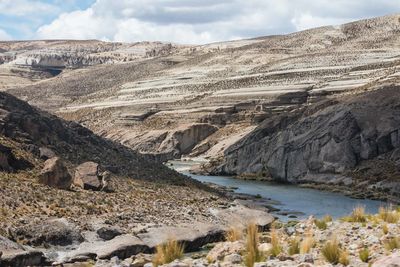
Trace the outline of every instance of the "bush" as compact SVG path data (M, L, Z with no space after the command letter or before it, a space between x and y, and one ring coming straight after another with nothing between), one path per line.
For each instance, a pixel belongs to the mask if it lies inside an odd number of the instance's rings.
M342 250L339 257L339 263L345 266L349 265L350 263L349 255L348 251L344 250Z
M314 223L318 228L318 229L322 230L326 230L327 228L327 224L324 220L320 220L316 219L315 218Z
M259 262L264 260L264 256L262 254L258 249L259 241L259 237L258 228L256 224L252 223L247 226L246 245L246 250L245 255L244 262L247 267L253 267L255 262Z
M336 239L332 239L334 240L327 241L323 247L322 246L321 252L324 257L329 263L334 264L338 264L340 259L341 251L339 243Z
M396 223L399 221L400 217L400 213L399 213L395 210L389 207L380 207L379 210L378 216L384 221L388 223Z
M153 262L153 266L157 266L169 263L173 261L182 257L184 251L184 247L181 243L180 245L177 240L170 239L165 243L156 247L156 254L154 255Z
M299 254L300 252L300 241L298 237L293 237L295 238L292 238L289 242L288 254L291 255Z
M279 255L282 251L282 246L281 246L279 241L279 237L276 231L277 230L272 230L271 233L271 243L272 247L270 251L270 254L275 257Z
M385 248L390 251L394 250L395 249L399 249L400 247L400 238L398 237L394 237L389 239L383 244L385 244Z
M309 232L303 240L300 245L300 253L302 254L306 254L310 252L311 248L313 248L315 243L312 232Z
M226 233L225 236L226 240L232 242L240 240L243 238L243 234L242 230L236 227L230 227Z
M362 262L368 263L369 257L369 250L366 248L365 248L359 251L359 257Z
M328 215L326 215L323 217L323 221L328 222L332 222L333 218L332 220L332 216Z
M382 225L382 228L383 234L386 234L384 235L388 234L389 230L387 223L386 223Z
M361 206L358 206L354 208L350 216L353 223L354 222L358 222L362 223L366 222L366 220L365 207Z

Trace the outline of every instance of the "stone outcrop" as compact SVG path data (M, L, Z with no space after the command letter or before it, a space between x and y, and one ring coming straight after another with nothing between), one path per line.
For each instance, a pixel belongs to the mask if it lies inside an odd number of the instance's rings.
M322 104L311 106L295 113L278 116L267 119L254 131L228 149L225 154L225 161L216 171L220 173L238 174L255 173L271 177L277 180L296 183L313 174L345 174L359 166L361 162L374 160L379 157L394 165L397 163L389 158L400 146L400 112L398 106L400 99L400 86L388 86L366 94L346 99L342 99L327 106Z
M97 163L93 162L85 162L76 167L75 171L74 182L75 185L80 187L84 189L99 190L101 187L101 180L98 173L99 171L99 166Z
M214 225L210 225L201 223L189 225L180 225L176 227L170 226L166 226L155 228L149 228L146 233L139 234L138 237L150 248L154 250L156 246L164 243L171 239L177 240L179 242L184 244L185 250L189 252L194 251L206 244L223 240L225 231L224 229L218 226Z
M45 164L40 174L39 178L39 182L48 186L61 189L69 189L72 183L72 177L69 173L67 168L63 160L58 157L53 157L53 158L46 160Z
M0 236L0 266L11 267L35 266L39 266L42 262L44 257L43 253L35 250L28 250L24 247L4 237Z
M372 267L400 267L400 252L396 252L388 256L383 257L379 259L372 264Z
M15 240L24 240L28 245L37 246L46 245L65 246L79 243L83 241L83 238L76 226L72 223L68 221L64 218L60 219L50 219L46 221L33 222L22 227L16 229L12 228L9 230L11 237Z

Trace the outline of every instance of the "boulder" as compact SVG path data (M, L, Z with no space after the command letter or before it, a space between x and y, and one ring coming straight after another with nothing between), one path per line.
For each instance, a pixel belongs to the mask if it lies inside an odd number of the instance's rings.
M385 256L379 259L372 264L372 267L400 267L400 252L396 252L388 256Z
M212 262L219 261L223 260L226 256L233 254L239 254L245 250L244 242L240 241L236 241L234 242L223 242L219 243L214 247L213 247L207 255L207 259Z
M119 228L111 226L107 226L99 228L97 231L96 230L98 236L102 239L105 240L110 240L117 236L121 235L122 233L122 232Z
M43 260L44 256L42 252L37 251L33 250L28 250L24 247L4 237L0 236L0 266L20 267L25 266L37 266L41 264Z
M85 242L80 244L78 248L68 253L61 261L66 262L73 262L77 259L83 257L89 257L93 259L110 259L116 256L120 259L125 259L137 254L147 252L149 251L149 247L145 244L138 238L132 235L127 234L123 235L119 235L111 240L105 241L101 241Z
M83 241L83 238L80 232L75 225L63 218L60 219L53 219L45 221L41 221L37 223L33 223L17 228L11 228L9 232L11 236L14 240L25 240L28 245L38 246L47 245L52 245L65 246L79 243Z
M46 147L40 147L39 150L39 157L42 159L46 160L51 158L56 157L56 155L54 151Z
M61 189L69 189L72 183L72 178L67 169L63 161L58 157L54 157L45 161L45 165L40 174L39 178L39 182L48 186Z
M170 239L174 239L181 243L184 243L185 251L189 252L194 251L198 249L206 244L221 241L224 239L224 229L218 226L209 224L199 223L189 224L184 224L177 226L165 226L154 228L148 228L146 233L138 234L138 237L149 247L153 249L158 245L162 244L166 242Z
M89 161L90 162L87 162L83 163L76 167L74 179L74 185L75 185L84 189L89 190L87 189L94 190L100 190L102 187L101 177L99 177L99 166L97 163Z

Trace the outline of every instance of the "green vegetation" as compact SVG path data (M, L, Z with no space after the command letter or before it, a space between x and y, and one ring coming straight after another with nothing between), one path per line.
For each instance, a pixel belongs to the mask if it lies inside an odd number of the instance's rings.
M289 242L288 254L291 255L299 254L300 252L300 241L298 237L293 237Z
M388 251L391 251L395 249L399 249L400 247L400 237L393 237L389 239L384 243L385 247Z
M359 251L359 257L362 262L368 263L369 259L369 252L368 248L365 248Z
M327 228L327 224L324 220L320 220L316 219L315 218L314 223L318 228L318 229L322 230L326 230Z
M326 242L324 246L322 247L321 252L324 257L329 263L334 264L338 264L341 255L341 251L339 242L338 242L335 238L331 240Z

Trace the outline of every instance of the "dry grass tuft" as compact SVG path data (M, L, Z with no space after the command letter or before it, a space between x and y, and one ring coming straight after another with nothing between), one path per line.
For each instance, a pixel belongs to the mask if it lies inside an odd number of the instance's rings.
M156 247L156 254L154 255L153 262L153 266L157 267L157 266L169 263L173 261L182 257L184 252L184 246L177 241L172 239L170 239L164 244L160 245Z
M306 236L300 244L300 252L301 254L305 254L309 253L314 246L315 245L315 241L313 235L313 234L311 231L307 233Z
M231 226L233 227L231 227L229 228L225 235L226 240L232 242L240 240L243 238L243 232L240 228Z
M279 240L279 236L276 230L272 229L271 232L271 243L272 247L270 251L270 254L275 257L279 255L282 251L283 249L281 245Z
M391 251L395 249L399 249L400 247L400 237L395 237L388 239L384 244L386 249L389 251Z
M350 259L349 252L346 250L342 250L339 257L339 263L345 266L346 266L350 264Z
M327 225L326 221L322 220L315 219L314 222L314 223L318 228L318 229L322 230L326 230L327 229Z
M293 237L289 242L288 254L291 255L299 254L300 252L300 241L298 237Z
M248 267L253 267L255 262L259 262L264 260L264 255L258 250L259 240L259 236L257 224L251 223L247 226L246 241L246 250L244 260L245 265Z
M366 222L365 206L356 206L353 210L350 216L352 220L352 222L362 222L360 223Z
M387 223L384 223L382 226L382 230L383 234L386 234L384 235L388 234L389 230Z
M379 218L388 223L396 223L399 221L400 217L400 213L390 207L381 207L379 208L379 212L378 214Z
M330 215L326 215L323 217L323 221L328 222L332 222L333 220L332 216Z
M329 263L334 264L338 264L340 259L341 253L340 245L336 238L334 238L331 240L326 242L324 246L322 247L321 252L324 257Z

